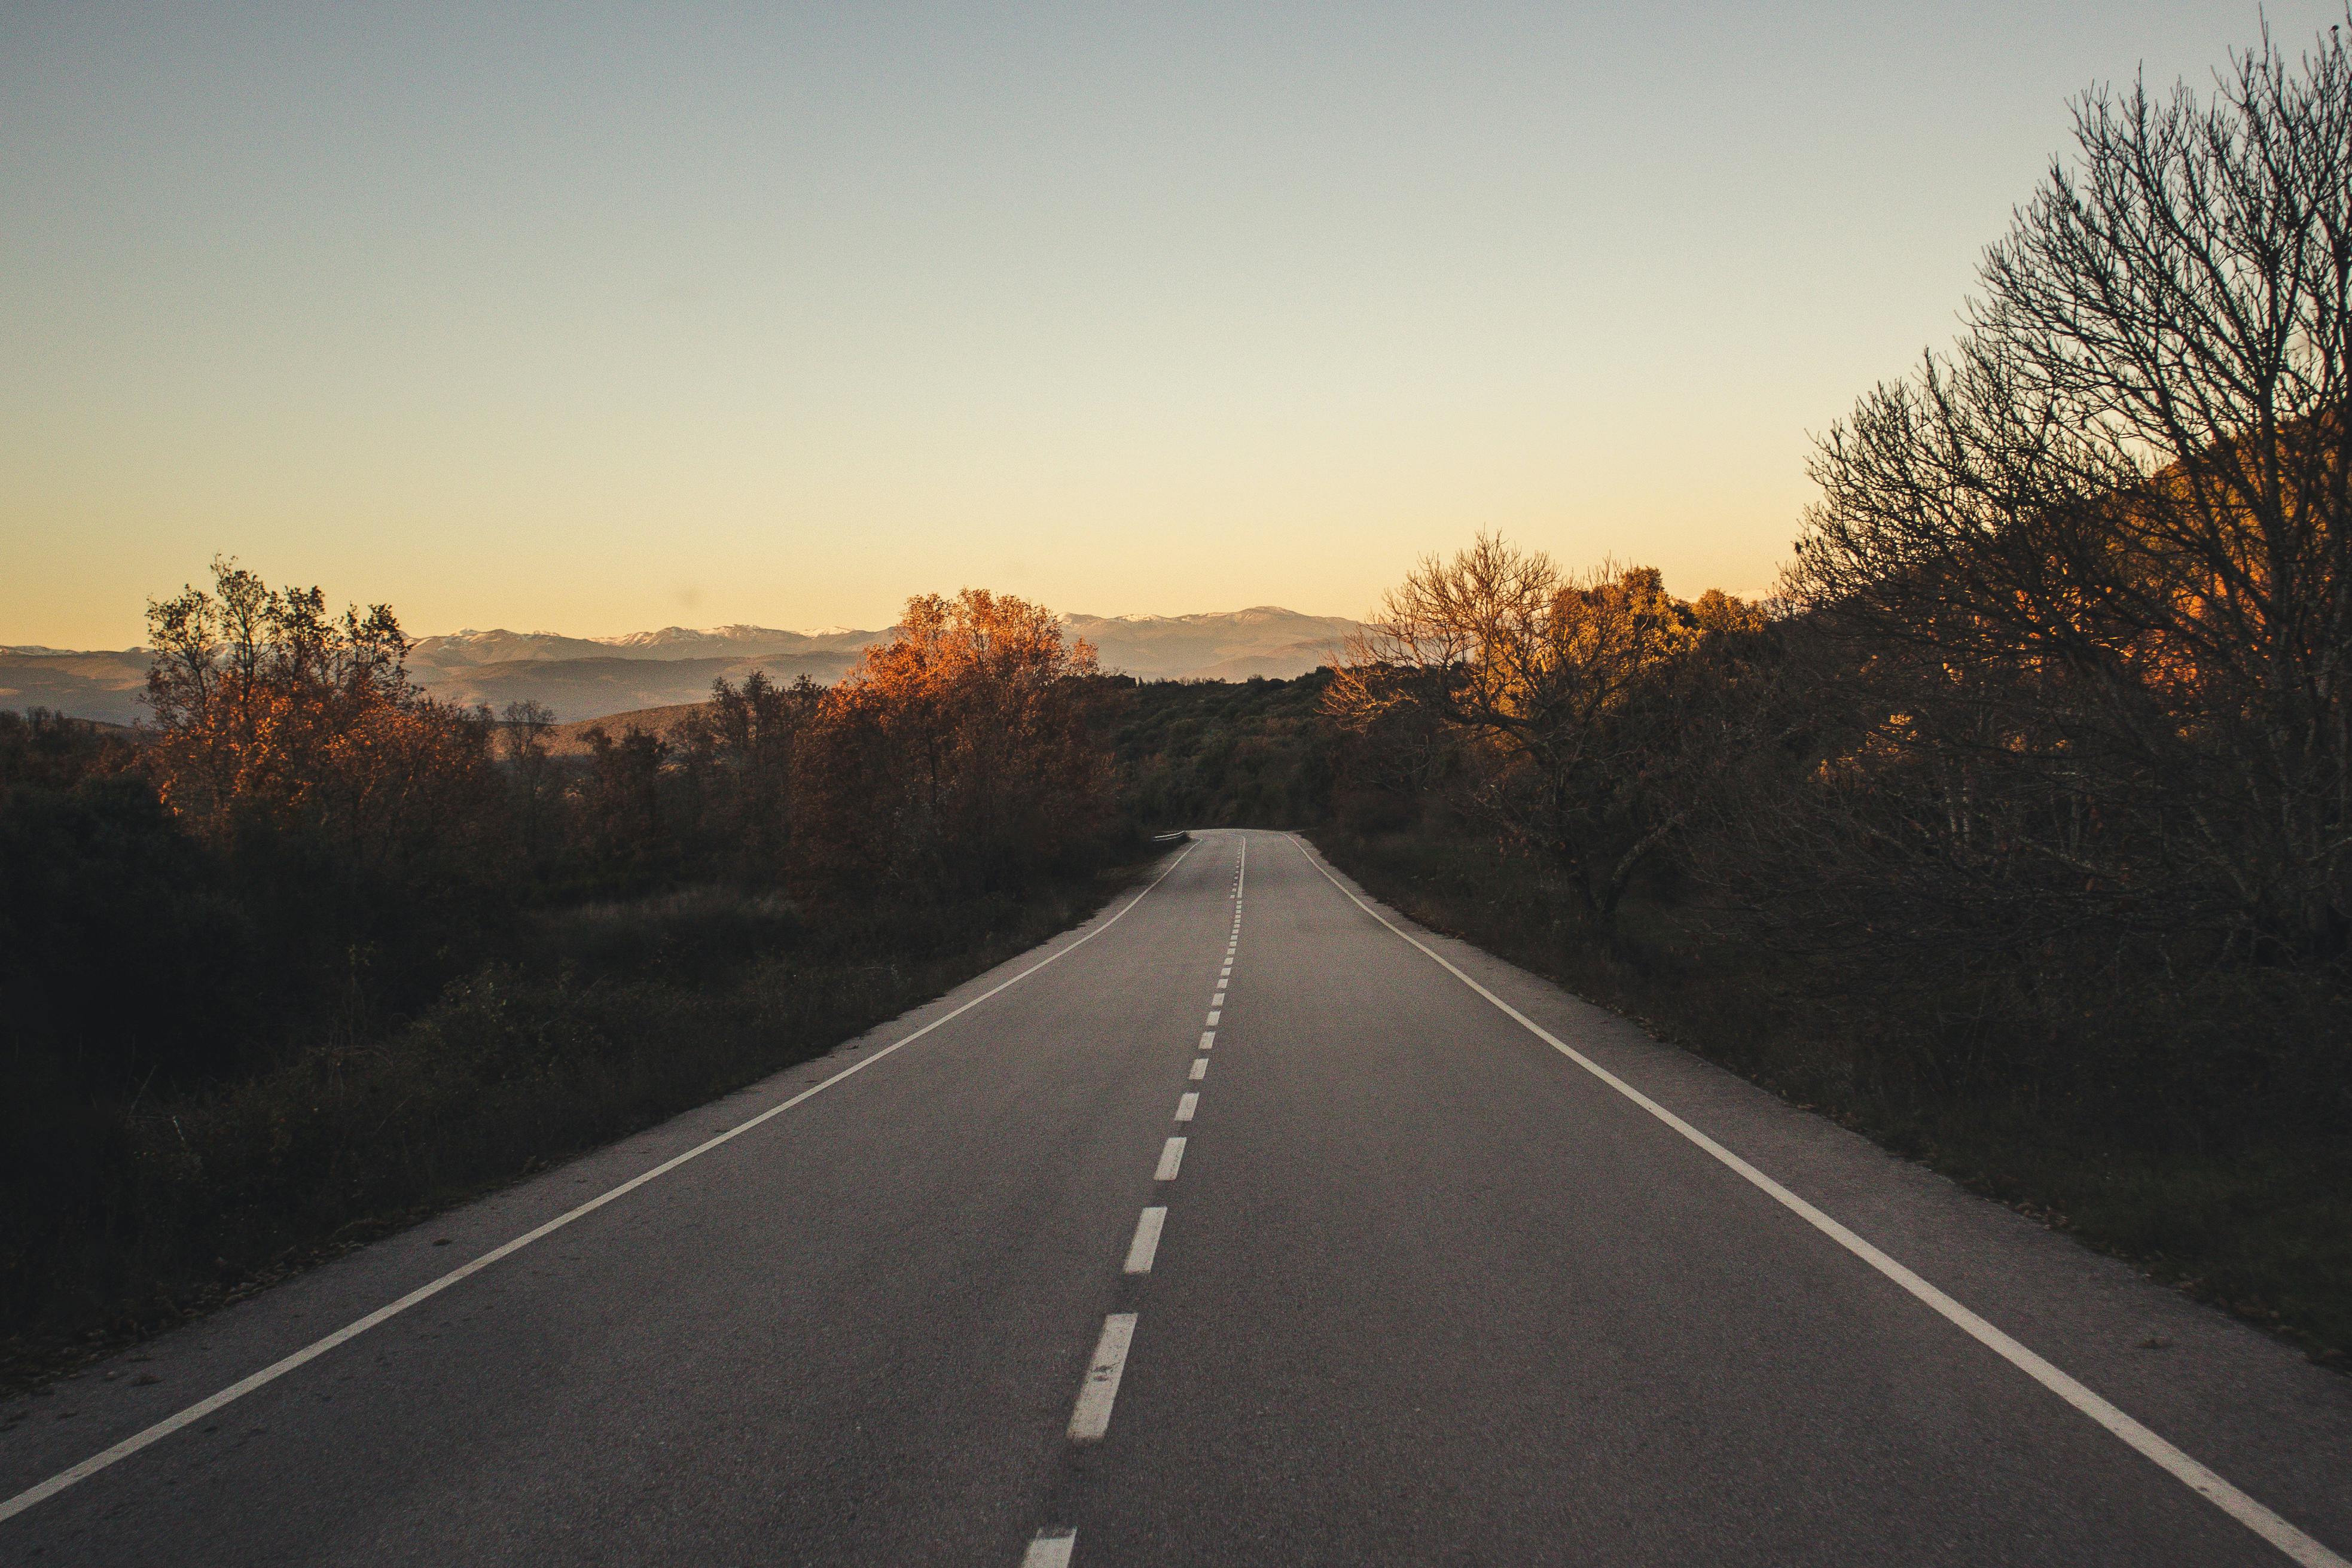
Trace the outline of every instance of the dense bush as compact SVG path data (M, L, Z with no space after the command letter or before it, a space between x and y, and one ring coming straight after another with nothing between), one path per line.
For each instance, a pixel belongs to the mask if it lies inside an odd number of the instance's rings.
M1294 826L1321 820L1328 809L1332 780L1331 736L1318 711L1330 672L1319 670L1292 680L1253 678L1246 681L1136 681L1123 677L1105 678L1098 698L1116 754L1121 805L1132 820L1157 830L1202 826Z

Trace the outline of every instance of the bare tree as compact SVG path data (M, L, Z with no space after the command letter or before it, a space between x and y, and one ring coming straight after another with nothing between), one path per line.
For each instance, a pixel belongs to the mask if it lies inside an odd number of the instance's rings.
M2077 163L2058 163L1984 262L1962 340L1905 382L1879 386L1820 443L1813 467L1823 498L1811 512L1786 586L1853 648L1851 667L1871 709L1859 748L1900 757L1923 852L1962 868L1983 856L2037 861L2043 895L2156 923L2202 922L2251 950L2315 958L2341 954L2352 931L2352 568L2346 512L2347 391L2352 389L2352 65L2336 30L2292 62L2265 36L2202 100L2188 89L2090 93L2076 108Z

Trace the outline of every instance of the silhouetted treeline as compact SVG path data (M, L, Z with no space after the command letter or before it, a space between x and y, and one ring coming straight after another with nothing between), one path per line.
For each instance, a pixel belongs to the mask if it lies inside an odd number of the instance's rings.
M2224 1236L2280 1228L2246 1291L2352 1341L2352 62L2334 32L2297 64L2266 46L2237 61L2214 99L2092 96L2079 108L2079 163L2056 168L1986 260L1958 345L1865 397L1817 447L1820 491L1779 591L1763 603L1673 597L1654 571L1611 566L1578 575L1495 537L1421 566L1393 594L1330 687L1326 711L1339 731L1333 845L1379 886L1456 924L1679 1026L1798 1092L1925 1145L1968 1144L1979 1169L2068 1168L2039 1190L2110 1205L2107 1237L2223 1268ZM2144 1177L2136 1207L2095 1171Z
M1321 669L1294 679L1253 679L1246 681L1137 681L1122 677L1107 678L1102 707L1109 721L1108 738L1117 761L1121 807L1138 823L1158 829L1206 826L1302 826L1322 820L1328 811L1333 763L1332 732L1319 711L1330 671Z
M152 727L134 742L63 719L0 715L0 982L8 995L8 1051L16 1065L110 1094L252 1068L283 1046L337 1030L362 1032L411 1011L453 978L511 950L521 909L715 882L787 893L804 902L945 902L1097 863L1119 844L1107 752L1087 722L1091 650L1066 647L1045 611L980 592L910 603L904 631L833 688L726 682L677 738L594 732L586 760L550 757L545 711L518 705L502 721L426 697L405 675L406 639L386 606L330 617L316 590L278 590L224 563L210 591L189 590L153 609Z
M1095 878L1134 844L1117 805L1091 648L1066 644L1050 613L981 591L910 601L902 631L831 688L719 683L710 702L670 735L596 732L583 759L551 755L547 712L522 703L500 718L435 700L407 677L405 635L384 605L330 616L317 590L276 589L226 562L213 583L152 606L152 725L123 732L42 713L0 715L0 1353L12 1328L166 1318L191 1292L231 1284L351 1224L456 1193L739 1085L1041 938L1103 892Z

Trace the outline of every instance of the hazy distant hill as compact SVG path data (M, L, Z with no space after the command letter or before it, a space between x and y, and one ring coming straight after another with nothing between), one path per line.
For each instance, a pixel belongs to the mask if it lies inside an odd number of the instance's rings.
M412 653L413 665L439 671L480 665L591 658L652 660L717 658L794 658L821 654L851 653L886 636L886 632L841 628L800 632L741 626L698 630L678 627L600 638L578 638L553 633L469 630L420 639Z
M1359 623L1345 618L1309 616L1275 606L1260 606L1234 612L1168 616L1063 616L1065 627L1096 645L1105 668L1145 679L1244 679L1252 676L1288 679L1331 662Z
M446 700L500 709L512 700L540 700L565 721L701 701L716 677L737 680L757 668L782 683L803 674L823 684L838 679L863 647L888 637L887 631L834 628L799 632L747 626L698 630L677 627L612 637L581 638L553 633L472 630L421 638L411 654L411 671L427 689ZM1169 616L1064 616L1066 629L1097 645L1106 669L1149 679L1291 678L1330 661L1357 622L1263 606L1234 612ZM133 723L146 715L139 700L149 658L143 649L89 653L0 647L0 708L41 707L108 722Z
M127 724L147 717L142 697L150 658L144 649L78 653L0 647L0 709L22 710L39 707L103 722Z
M417 677L436 696L467 705L485 704L499 710L510 701L536 700L552 709L559 721L581 721L635 710L695 703L707 700L716 678L738 681L757 668L783 684L804 673L822 684L836 680L855 660L854 653L827 653L788 658L637 658L612 657L511 660L429 672L418 666Z

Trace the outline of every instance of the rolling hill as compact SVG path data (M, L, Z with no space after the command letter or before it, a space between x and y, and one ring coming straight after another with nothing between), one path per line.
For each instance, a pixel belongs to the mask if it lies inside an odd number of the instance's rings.
M740 679L755 668L783 683L804 674L822 684L840 679L863 647L888 637L889 631L834 627L808 632L730 625L703 630L677 627L600 638L499 629L465 631L420 638L411 654L410 668L421 685L445 700L500 709L512 700L540 700L567 722L702 701L715 679ZM1145 679L1291 678L1331 661L1357 622L1259 605L1242 611L1168 616L1063 616L1065 630L1097 646L1104 668ZM110 723L133 723L145 717L141 697L149 657L143 649L83 653L0 647L0 708L42 707Z

